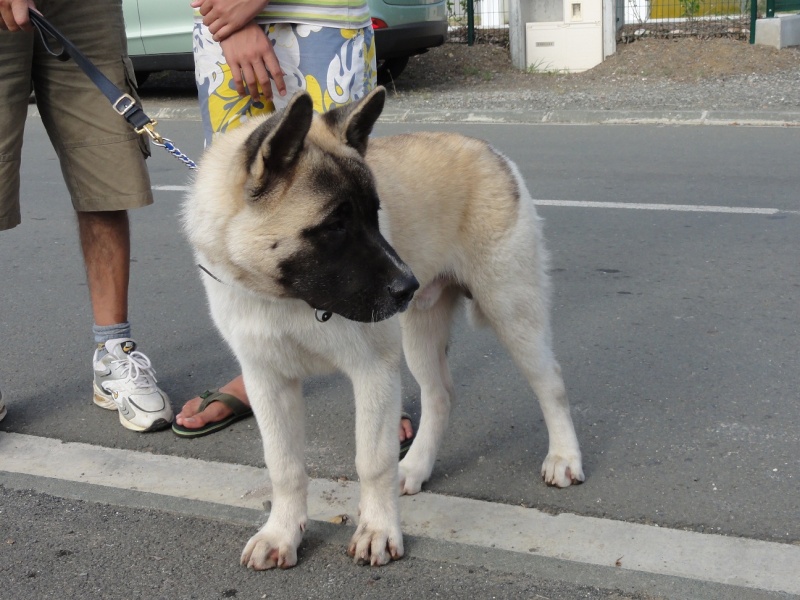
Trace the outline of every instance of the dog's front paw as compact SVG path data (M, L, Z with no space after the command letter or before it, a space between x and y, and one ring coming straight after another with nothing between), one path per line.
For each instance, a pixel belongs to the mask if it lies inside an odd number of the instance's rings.
M402 533L399 526L387 527L374 527L362 521L359 525L348 546L348 553L359 564L377 566L385 565L391 560L396 560L402 557L404 552Z
M291 568L297 564L297 551L302 535L304 525L300 525L297 529L297 533L293 535L285 531L281 531L277 528L272 528L268 522L258 533L251 537L245 547L241 556L241 564L255 570L265 570L277 567L285 569Z
M564 488L574 484L582 483L585 479L580 454L562 454L551 452L546 457L543 464L541 473L544 480L548 485Z
M409 455L399 463L399 479L400 495L413 495L420 492L423 484L430 478L432 469L427 468L424 464L421 465L411 457ZM413 447L409 453L413 452Z

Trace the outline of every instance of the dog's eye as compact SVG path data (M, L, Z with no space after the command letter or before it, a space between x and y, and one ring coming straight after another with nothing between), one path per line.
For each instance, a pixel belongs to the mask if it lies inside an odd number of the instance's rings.
M330 222L326 223L324 229L326 233L331 233L344 232L346 229L346 225L344 219L337 219Z
M330 214L324 222L320 224L318 231L331 241L343 238L347 230L348 223L350 222L352 213L352 208L349 203L342 203Z

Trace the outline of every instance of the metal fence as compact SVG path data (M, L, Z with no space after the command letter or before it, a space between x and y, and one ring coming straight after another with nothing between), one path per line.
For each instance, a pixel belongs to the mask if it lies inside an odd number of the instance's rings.
M623 0L623 11L617 10L617 20L621 19L620 38L624 42L644 36L667 37L689 36L698 37L731 37L739 39L748 39L750 32L750 2L746 0Z
M748 39L751 28L751 0L616 0L616 16L618 27L618 41L629 42L642 37L677 37L681 36L708 37L730 37L738 39ZM474 41L508 45L508 0L448 0L448 12L450 19L450 41L469 43ZM758 3L756 11L759 17L765 16L767 9L767 0L752 0ZM799 0L776 0L780 2L794 2Z
M508 46L508 17L509 11L508 4L509 0L447 0L447 5L450 24L449 41L454 42L462 42L471 44L474 42L491 43Z
M800 11L800 0L766 0L766 16L769 18L775 17L775 13L786 12L796 12Z

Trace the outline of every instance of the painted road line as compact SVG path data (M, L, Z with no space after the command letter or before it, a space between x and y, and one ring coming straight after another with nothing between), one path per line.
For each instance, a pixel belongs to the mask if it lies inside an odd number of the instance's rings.
M153 190L164 191L177 191L184 192L189 190L191 186L183 185L153 185L152 188Z
M774 208L744 207L705 205L687 205L656 203L629 203L562 200L534 199L534 203L538 206L549 206L587 208L621 209L636 210L717 213L767 215L773 215L783 213L799 213L800 211L786 210ZM181 185L154 185L151 189L159 191L179 191L184 192L189 190L191 186Z
M799 211L791 211L773 208L740 207L705 205L686 205L651 203L629 203L559 200L533 200L537 206L549 206L616 209L642 210L688 212L722 213L741 214L772 215L783 213L794 213Z
M800 594L800 546L684 531L569 514L549 515L534 509L427 493L400 499L403 528L407 534L480 547L491 548L594 565L613 567L621 556L619 568L789 594ZM115 449L21 434L7 433L0 435L0 470L73 482L85 483L260 510L271 495L266 469ZM357 482L311 479L309 490L309 516L316 521L330 521L341 515L356 516L359 487Z

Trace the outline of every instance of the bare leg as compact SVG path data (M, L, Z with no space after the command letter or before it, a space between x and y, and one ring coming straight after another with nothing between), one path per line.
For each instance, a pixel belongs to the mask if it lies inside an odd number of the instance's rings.
M95 325L110 325L127 322L128 313L128 291L130 267L130 232L127 211L107 211L102 212L77 212L80 240L83 253Z
M176 417L176 422L180 425L189 429L198 429L204 427L207 423L214 422L224 419L233 414L231 409L220 402L214 402L208 405L204 411L197 413L199 406L202 401L198 395L185 403L181 411ZM220 387L220 391L231 395L249 405L249 399L244 384L243 377L240 375L229 382ZM403 418L399 430L399 441L401 442L414 436L411 420Z

